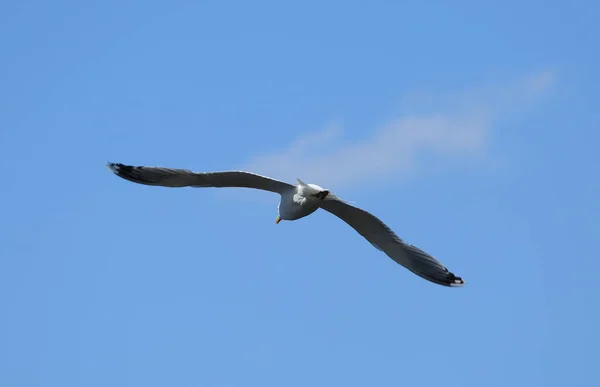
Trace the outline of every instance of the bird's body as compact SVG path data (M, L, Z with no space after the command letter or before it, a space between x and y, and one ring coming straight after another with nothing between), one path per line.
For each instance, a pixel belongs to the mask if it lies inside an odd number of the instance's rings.
M320 208L322 200L333 200L334 197L329 195L328 191L314 184L306 184L299 180L297 185L290 187L282 192L278 208L279 219L290 221L297 220L307 216L313 213ZM317 195L322 192L325 197L321 200Z
M403 241L386 225L379 219L366 211L351 205L338 198L328 190L314 184L307 184L298 179L297 184L291 184L253 173L241 171L233 171L198 173L187 170L156 167L134 166L112 163L107 166L119 177L139 184L170 187L238 187L259 189L280 194L276 224L282 220L293 221L306 217L320 208L337 216L353 228L376 248L383 252L395 261L421 277L438 284L446 286L462 286L464 281L452 273L436 259L422 250Z

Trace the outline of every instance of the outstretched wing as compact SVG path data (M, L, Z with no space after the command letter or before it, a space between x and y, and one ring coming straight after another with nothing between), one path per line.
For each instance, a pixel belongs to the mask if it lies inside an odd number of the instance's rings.
M387 255L399 264L425 279L441 285L454 287L464 285L464 281L452 273L436 259L422 250L405 242L394 233L390 228L379 219L368 212L339 200L331 200L321 202L321 208L335 215L352 227L375 247Z
M243 171L227 171L219 172L199 173L183 169L177 169L158 167L136 166L131 166L118 163L109 163L108 166L116 175L122 178L139 184L170 187L240 187L264 190L281 194L283 192L294 187L293 185L267 177Z

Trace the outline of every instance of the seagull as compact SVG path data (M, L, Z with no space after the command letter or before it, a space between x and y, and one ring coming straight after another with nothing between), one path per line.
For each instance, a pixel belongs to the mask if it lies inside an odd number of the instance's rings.
M278 215L275 222L279 224L282 220L293 221L306 217L320 208L340 218L368 241L378 250L383 252L393 260L420 277L437 284L449 287L462 287L466 282L451 272L434 257L415 246L407 243L400 238L384 223L378 218L365 210L355 207L340 199L328 190L314 184L307 184L297 178L297 184L291 184L261 175L244 171L224 171L200 173L189 170L146 166L134 166L117 163L107 163L108 168L116 175L131 182L151 186L208 188L239 187L263 190L279 194Z

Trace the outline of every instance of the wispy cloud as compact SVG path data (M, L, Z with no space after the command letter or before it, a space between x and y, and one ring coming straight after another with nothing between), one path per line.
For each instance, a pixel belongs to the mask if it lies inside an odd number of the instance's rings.
M288 180L296 177L328 187L336 187L354 185L391 175L406 175L414 171L420 155L427 152L444 157L465 157L478 155L485 150L494 120L512 110L519 109L529 104L549 90L556 78L553 72L540 72L503 85L489 85L462 92L433 95L425 93L412 94L405 99L407 106L426 103L436 106L434 111L431 106L427 109L428 113L400 115L374 130L371 135L359 140L347 141L343 139L343 129L341 123L331 123L319 131L309 133L296 139L282 150L269 154L257 155L244 165L244 169Z

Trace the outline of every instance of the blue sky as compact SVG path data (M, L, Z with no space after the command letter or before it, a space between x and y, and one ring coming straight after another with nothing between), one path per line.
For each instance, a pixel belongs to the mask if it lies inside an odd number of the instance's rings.
M599 141L597 19L599 6L591 1L474 2L306 1L296 5L273 1L104 1L4 2L0 7L0 159L4 168L0 212L0 386L400 386L591 386L600 347L596 242L600 236L598 161ZM107 161L208 171L244 168L276 177L317 183L379 216L404 239L428 251L468 282L464 288L450 289L422 280L383 255L337 218L320 211L301 221L275 224L277 196L252 190L176 189L140 186L117 178L104 167Z

